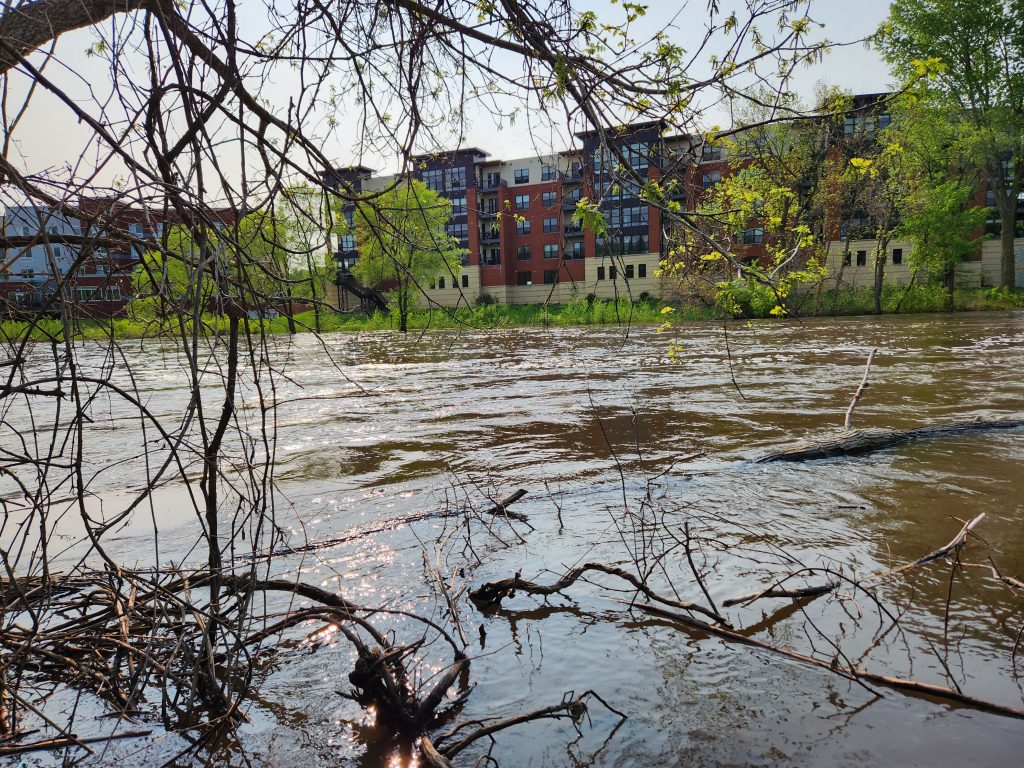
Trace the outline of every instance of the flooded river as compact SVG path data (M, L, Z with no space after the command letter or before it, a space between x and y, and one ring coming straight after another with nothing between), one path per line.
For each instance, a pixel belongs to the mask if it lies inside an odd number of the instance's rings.
M359 602L442 615L425 560L468 587L514 574L546 584L580 562L651 563L653 589L703 601L683 551L669 541L686 527L701 541L695 559L717 604L803 566L825 566L860 577L914 559L950 540L968 517L987 514L962 557L1024 579L1024 430L916 442L863 457L762 465L750 462L772 446L838 429L870 350L877 347L870 386L854 415L854 426L904 427L1024 413L1024 313L838 319L730 326L727 338L714 324L684 325L667 334L646 327L440 332L402 339L388 333L273 340L278 379L269 412L277 420L276 517L290 544L337 542L277 557L273 573L301 577ZM690 631L622 604L633 596L620 581L596 576L546 600L519 594L487 616L465 601L461 614L472 661L462 719L511 716L592 688L627 720L594 706L578 734L567 721L531 723L498 734L491 754L501 766L1015 765L1024 753L1024 722L851 681L773 654ZM771 599L728 610L734 625L765 641L830 660L837 642L847 658L874 672L961 688L972 695L1020 708L1024 691L1012 654L1024 617L1019 596L974 566L954 575L944 559L878 588L888 614L854 589L798 605ZM344 640L300 641L309 624L262 671L239 747L217 756L213 765L414 766L358 706L342 698L353 656ZM197 522L172 482L110 538L110 551L125 565L187 561ZM104 472L92 482L97 509L116 510L138 490L138 482L116 462L138 442L138 420L97 404L91 438ZM189 400L171 350L149 341L142 348L125 345L142 399L159 415L182 411ZM472 522L469 534L441 512L483 507L519 488L528 495L514 506L530 523ZM154 743L113 744L93 764L170 760L184 745L171 738ZM458 765L474 765L489 747L484 740L460 756ZM75 559L78 545L69 521L63 558ZM102 368L103 349L82 352ZM161 532L157 549L149 532L155 519Z

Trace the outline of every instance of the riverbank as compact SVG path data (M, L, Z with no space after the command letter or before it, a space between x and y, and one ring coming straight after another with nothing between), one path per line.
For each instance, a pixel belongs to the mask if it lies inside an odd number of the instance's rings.
M409 331L469 328L550 327L633 324L638 325L660 324L670 319L672 323L723 320L726 315L720 307L647 300L634 302L624 299L613 301L582 299L562 305L484 305L453 310L437 308L412 310L409 319ZM803 317L872 315L873 295L869 287L837 291L810 292L793 304L797 314ZM940 313L949 311L949 296L942 286L886 286L882 296L883 314ZM110 320L79 320L74 337L83 339L146 338L176 332L177 328L126 318L117 318ZM1024 290L965 289L954 292L953 311L992 311L1024 309ZM319 321L319 332L356 332L397 330L397 316L378 313L369 316L321 310ZM769 291L757 291L741 302L742 318L768 318L775 302ZM31 332L33 340L61 339L63 331L59 320L46 318L37 323ZM260 324L270 334L287 334L291 331L286 317L263 320L249 320L251 331L258 332ZM27 322L7 321L0 323L0 340L11 341L23 338L29 327ZM315 312L309 311L294 316L295 331L302 333L317 330ZM205 315L203 321L209 332L227 331L227 318Z

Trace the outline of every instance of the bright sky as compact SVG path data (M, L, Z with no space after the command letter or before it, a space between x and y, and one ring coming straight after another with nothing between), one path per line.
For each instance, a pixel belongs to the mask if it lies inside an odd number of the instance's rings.
M77 162L86 168L95 164L96 157L80 157L90 132L70 116L67 107L48 94L37 91L32 107L15 133L15 147L11 159L25 170L64 169ZM796 90L804 97L810 97L816 83L822 82L858 93L885 91L890 85L888 71L876 52L861 45L834 49L820 64L800 70L795 76ZM470 109L466 145L482 147L496 157L512 158L565 148L568 136L564 125L553 131L547 126L534 125L528 130L529 119L519 118L514 125L500 124L481 107L475 113ZM51 63L45 73L83 104L103 103L113 88L108 69L100 57L88 57L85 52L95 39L87 30L64 35L57 45L57 56L64 64ZM821 36L833 41L851 40L870 34L887 15L889 0L813 0L811 16L825 25ZM647 0L651 10L643 23L650 32L673 19L672 35L681 46L693 48L703 32L706 0ZM383 170L395 167L394 157L360 156L355 151L356 126L339 113L339 126L323 149L341 165L359 162ZM269 101L279 107L287 103L291 91L286 74L280 82L266 83ZM621 9L612 5L611 0L579 0L577 8L591 8L605 18L621 14ZM121 170L113 165L96 178L109 184Z

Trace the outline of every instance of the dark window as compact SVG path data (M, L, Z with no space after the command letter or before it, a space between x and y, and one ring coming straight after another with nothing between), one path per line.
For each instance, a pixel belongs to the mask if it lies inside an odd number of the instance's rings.
M531 256L531 246L519 246L517 249L517 260L524 261L530 260Z
M843 266L851 266L851 253L847 250L843 255Z
M547 165L542 165L542 181L551 181L556 179L557 173L555 168Z
M647 269L645 263L640 263L638 266L638 278L646 278Z
M530 174L529 169L514 169L514 182L517 184L528 183L530 178Z
M482 252L484 265L498 265L501 263L500 256L500 250L495 248L489 248Z
M626 264L625 267L625 279L634 279L634 264Z
M866 258L867 254L865 250L858 250L856 254L856 262L857 266L866 266Z
M597 268L597 280L602 281L600 280L605 280L605 267L601 266Z
M515 195L515 208L518 210L525 210L529 208L530 204L530 200L529 195Z
M615 266L609 266L609 278L614 281L617 276L617 270Z
M701 158L703 162L718 161L722 159L722 148L718 146L713 146L705 145L702 149L702 154Z
M743 244L747 245L763 243L764 235L764 229L759 227L744 229L742 240Z
M443 186L444 171L439 169L437 170L425 170L422 175L423 181L428 188L435 191L442 190Z
M529 271L519 271L516 273L517 277L517 285L521 286L532 285L532 273Z
M558 244L544 244L544 259L554 259L558 258Z
M554 207L556 200L556 193L552 191L550 192L542 192L542 203L543 207L547 208Z
M517 233L523 235L530 234L531 230L531 221L525 219L517 221L516 225L516 229Z
M544 283L549 285L554 284L558 282L558 269L554 270L544 270Z
M437 282L439 290L440 289L444 289L445 287L445 281L444 277L439 277Z
M468 288L469 286L469 279L467 274L463 274L461 277L462 287L464 288Z
M495 172L491 172L486 175L486 186L489 188L494 188L499 186L500 182L500 173Z
M466 185L466 169L462 167L454 168L449 170L449 184L451 189L465 189Z
M898 265L902 263L903 257L903 249L897 248L893 249L892 256L892 262L894 265Z
M709 173L703 174L702 180L702 184L705 189L709 188L721 181L721 173L718 171L713 171Z
M621 252L624 254L647 253L647 235L627 235L622 238L622 248Z
M467 213L467 200L465 196L455 197L451 198L452 214L455 215L463 214Z
M450 224L446 227L450 235L457 238L464 239L468 237L468 224L462 223L458 223L456 224Z
M556 217L552 217L543 219L543 232L548 233L555 233L559 231L559 219Z
M566 259L583 259L585 256L584 243L577 240L570 245L566 253Z
M499 208L499 202L497 197L490 197L486 202L486 211L490 213L497 213Z

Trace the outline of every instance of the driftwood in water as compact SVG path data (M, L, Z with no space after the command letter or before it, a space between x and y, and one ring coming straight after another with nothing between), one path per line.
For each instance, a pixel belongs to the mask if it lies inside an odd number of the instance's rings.
M900 430L877 428L867 428L846 430L832 436L797 442L786 447L772 451L757 459L756 464L781 461L804 461L823 458L870 453L914 440L936 438L967 433L1019 428L1024 427L1024 419L999 419L987 420L978 419L949 424Z
M965 523L955 537L945 545L903 565L873 574L855 583L865 585L886 579L916 567L960 552L973 530L985 518L985 513L981 513L974 518ZM784 582L797 574L791 574L778 581L769 588L723 601L725 607L749 603L759 599L774 598L798 599L818 596L835 591L840 586L833 573L829 573L833 578L825 584L806 586L801 588L789 589L782 586ZM1016 580L1001 576L993 565L992 570L1003 581L1011 586ZM800 572L806 574L820 572L817 568L806 568Z
M512 577L483 584L470 592L471 599L480 607L499 607L502 599L513 596L517 590L528 594L546 596L562 592L589 571L599 572L615 576L626 581L651 600L679 609L700 613L720 623L728 625L728 620L713 609L698 604L678 600L657 594L636 576L620 568L600 563L588 562L569 570L562 578L550 585L542 585L522 579L518 572Z

